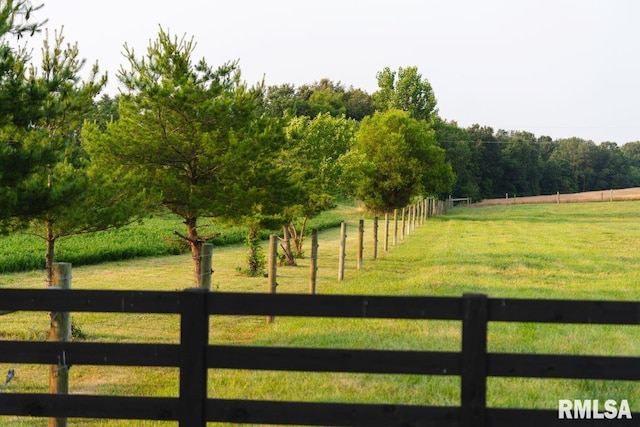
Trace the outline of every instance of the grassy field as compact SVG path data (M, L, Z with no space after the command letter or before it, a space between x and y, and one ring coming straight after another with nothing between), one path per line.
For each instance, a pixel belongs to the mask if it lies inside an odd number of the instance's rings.
M517 297L614 300L640 300L640 204L636 202L500 206L477 208L457 208L446 215L431 219L376 261L371 259L371 219L366 220L365 270L355 271L356 222L361 213L346 208L335 213L349 222L346 281L337 282L338 230L332 229L320 233L318 292L334 294L459 295L468 292L481 292L493 297ZM212 317L211 322L211 343L350 348L370 348L460 351L460 322L435 321L363 320L279 318L270 326L260 317ZM320 401L372 402L445 405L459 405L459 378L354 374L287 373L222 370L209 372L209 397ZM577 325L489 324L489 352L511 352L631 355L640 355L639 328ZM518 379L489 379L488 404L493 407L525 407L557 409L558 399L628 399L633 412L640 410L640 388L634 382ZM74 268L73 288L179 290L191 285L191 266L188 254ZM177 396L177 370L73 366L71 373L71 392L154 396ZM80 329L91 341L178 342L178 318L174 316L79 314L73 316ZM241 246L226 246L214 250L214 286L217 292L241 291L256 292L266 291L266 279L241 277L234 268L241 263L245 249ZM1 339L43 339L49 320L44 313L18 313L2 317ZM9 389L14 392L47 392L47 368L43 366L18 365ZM309 260L301 259L298 267L279 268L278 292L307 292ZM43 287L43 272L0 274L0 287ZM72 420L71 426L170 426L176 423ZM42 426L44 420L0 417L1 426ZM12 367L0 365L0 373Z

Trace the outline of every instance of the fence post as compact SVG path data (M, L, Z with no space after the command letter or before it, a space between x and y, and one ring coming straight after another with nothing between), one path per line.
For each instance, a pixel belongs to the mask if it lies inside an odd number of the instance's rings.
M317 264L318 256L318 230L313 228L311 239L311 246L310 269L310 294L314 295L316 293L317 277L317 272L318 268Z
M395 246L397 245L398 237L398 218L397 214L398 214L398 208L394 209L394 229L393 246Z
M376 215L373 220L373 259L377 259L378 251L378 223L379 219Z
M211 289L211 283L213 270L212 269L212 257L214 244L210 243L203 243L202 246L200 268L200 287L209 290Z
M186 289L181 296L181 326L180 354L181 358L180 373L179 414L179 427L206 427L207 375L206 355L207 351L209 330L209 317L207 307L208 290L201 288Z
M405 236L405 214L406 208L403 207L402 210L401 229L401 240L404 240Z
M486 427L486 391L487 369L487 296L483 294L463 294L462 349L461 396L461 427Z
M268 259L268 293L275 294L277 285L277 260L278 236L271 233L269 242ZM274 320L274 316L267 316L267 323L272 323Z
M65 395L69 393L69 371L64 350L58 357L58 365L49 365L49 392L52 394L61 394ZM49 341L64 342L70 341L71 335L71 314L68 312L52 312L50 315ZM53 263L53 280L52 287L60 289L71 289L72 275L72 263ZM48 419L48 427L67 427L67 417L53 417Z
M347 238L346 229L346 223L342 221L341 225L340 242L339 265L338 280L341 281L344 279L344 275L346 251L346 236Z
M388 212L385 212L385 221L384 234L385 232L384 241L384 251L388 253L389 247L389 223L390 221Z
M364 239L364 220L360 219L362 220L359 220L358 243L357 256L357 269L360 270L363 268L363 261Z

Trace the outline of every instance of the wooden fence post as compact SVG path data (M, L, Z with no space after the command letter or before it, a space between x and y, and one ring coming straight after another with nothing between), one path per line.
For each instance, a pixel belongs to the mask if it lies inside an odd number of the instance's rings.
M406 208L402 208L402 212L401 227L401 240L404 240L405 236L405 214Z
M423 216L422 220L424 224L425 223L428 217L428 199L423 199L422 204L423 202Z
M49 366L49 392L52 394L61 394L65 395L69 393L69 371L64 350L58 357L58 364ZM70 341L71 335L71 314L68 312L51 312L51 317L49 335L49 341L64 342ZM72 275L72 263L53 263L53 280L52 287L59 289L71 289ZM67 427L67 417L53 417L48 419L48 427Z
M271 233L269 242L268 259L268 293L275 294L277 285L277 266L278 258L277 254L278 242L278 236ZM274 316L267 316L267 323L272 323L274 320Z
M394 229L393 246L395 246L397 245L398 237L398 209L394 209Z
M181 307L180 354L181 359L180 370L179 415L179 427L206 427L207 376L207 366L206 359L209 330L209 317L207 307L207 300L208 290L201 288L186 289L181 296L182 303Z
M388 253L389 247L389 213L385 211L385 221L384 234L385 232L384 239L384 251Z
M376 215L373 220L373 259L377 259L378 251L378 223L379 219Z
M213 270L212 269L212 257L214 244L210 243L203 243L201 252L200 273L200 287L209 290L211 289L211 283Z
M346 254L346 236L347 238L346 229L346 223L342 221L341 225L340 242L339 265L338 280L341 281L344 279L345 262Z
M359 220L358 243L357 254L357 269L360 270L363 268L363 261L364 239L364 220L360 219L362 220Z
M487 366L487 296L482 294L464 294L462 303L463 307L462 338L462 361L461 384L461 427L486 427L486 398Z
M318 267L317 263L318 257L318 230L313 228L311 239L311 246L310 269L310 294L314 295L316 293L317 279L317 273Z

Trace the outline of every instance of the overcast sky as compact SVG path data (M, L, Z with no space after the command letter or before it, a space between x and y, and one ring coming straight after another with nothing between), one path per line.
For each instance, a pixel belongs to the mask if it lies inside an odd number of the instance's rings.
M109 93L117 93L117 70L125 62L122 54L124 42L143 54L151 39L155 39L160 25L174 34L193 36L198 45L194 60L204 57L210 65L217 66L229 60L239 59L244 79L251 84L264 78L267 85L291 83L297 86L327 78L374 93L377 88L376 73L387 66L391 68L417 66L422 76L430 81L436 96L441 117L465 127L477 123L499 129L527 131L556 138L576 136L597 142L610 141L623 143L640 139L640 0L325 0L312 2L303 0L230 0L225 2L209 0L113 0L106 2L79 0L43 0L44 6L37 17L50 19L47 25L51 30L63 27L67 42L78 42L81 55L91 63L97 61L110 78Z

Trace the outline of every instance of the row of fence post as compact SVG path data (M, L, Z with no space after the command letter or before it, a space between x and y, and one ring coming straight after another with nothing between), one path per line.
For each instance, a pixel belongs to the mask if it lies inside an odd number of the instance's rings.
M383 252L389 252L390 245L395 246L413 232L431 216L439 215L447 211L451 204L447 201L442 201L430 198L407 206L401 209L394 209L393 213L385 213L384 218ZM277 268L278 258L277 254L279 237L273 233L270 237L268 260L268 293L275 293L277 284ZM317 288L318 250L317 232L315 229L312 235L310 269L310 282L309 289L311 294L315 293ZM338 281L344 280L347 239L347 224L342 221L340 229L339 251L338 258ZM360 219L358 225L358 230L356 254L356 270L361 270L364 265L364 220ZM373 221L373 260L378 258L378 248L380 240L379 231L380 216L374 216Z

